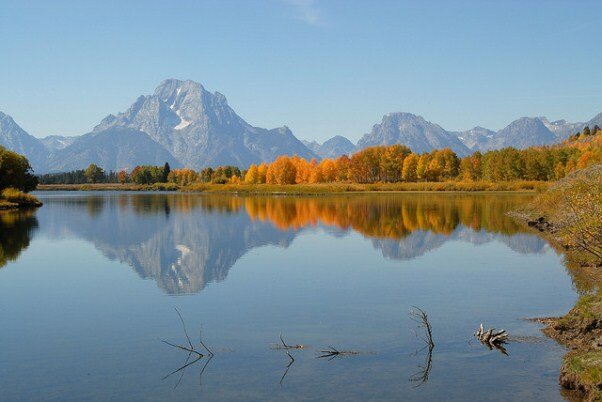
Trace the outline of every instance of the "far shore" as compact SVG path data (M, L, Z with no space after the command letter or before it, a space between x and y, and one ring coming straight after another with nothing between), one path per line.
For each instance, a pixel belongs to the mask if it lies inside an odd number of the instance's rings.
M405 192L515 192L541 191L550 186L548 182L527 181L507 182L484 182L432 182L372 183L368 184L352 183L327 183L283 185L261 184L227 184L197 183L185 186L172 183L138 184L130 183L62 184L39 184L36 191L171 191L211 193L250 194L284 194L299 195L349 193L382 193Z

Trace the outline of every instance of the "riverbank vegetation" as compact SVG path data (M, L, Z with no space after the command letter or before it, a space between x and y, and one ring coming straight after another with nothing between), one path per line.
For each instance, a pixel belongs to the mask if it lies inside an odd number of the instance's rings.
M0 145L0 209L9 209L40 206L41 204L37 198L26 193L35 189L38 182L37 177L35 176L27 158L12 151L9 151Z
M359 191L446 191L529 190L546 188L544 183L561 179L572 172L602 161L602 130L596 129L583 134L578 133L565 142L554 146L534 147L523 150L508 148L483 153L477 152L460 159L451 149L435 150L429 153L415 154L403 145L369 147L350 156L344 155L336 159L308 160L295 156L281 156L271 163L253 164L244 171L235 166L208 167L198 171L185 168L172 170L167 163L163 166L137 166L131 172L107 173L95 165L91 165L85 170L40 176L40 182L45 185L110 184L122 184L122 187L107 186L75 187L70 189L134 189L165 190L184 189L188 191L217 191L259 193L313 193Z
M602 210L602 164L597 164L586 169L574 172L558 182L536 197L534 201L521 211L523 218L527 220L530 226L538 230L560 251L565 255L567 267L573 276L577 288L584 293L572 310L563 317L542 320L547 324L545 333L572 350L565 356L559 380L564 387L581 391L588 400L602 400L602 310Z
M415 192L434 191L438 192L451 191L467 192L486 191L540 191L548 187L549 182L533 181L501 182L481 181L477 182L431 182L409 183L372 183L368 184L348 183L327 183L284 185L236 183L238 184L222 184L195 182L184 185L173 183L138 184L132 183L61 184L39 184L37 190L46 191L171 191L217 193L259 194L317 195L334 193L383 192Z

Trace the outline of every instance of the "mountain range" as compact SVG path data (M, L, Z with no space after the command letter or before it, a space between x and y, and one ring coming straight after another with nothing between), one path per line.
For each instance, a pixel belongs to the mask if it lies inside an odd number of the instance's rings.
M225 96L218 92L209 92L198 82L169 79L162 82L151 95L140 96L126 111L105 117L91 132L80 136L66 137L55 135L37 139L25 131L9 116L0 111L0 145L27 156L37 173L66 171L84 168L92 162L108 170L130 170L137 165L144 164L160 165L168 161L172 167L186 167L201 169L208 166L235 165L244 168L253 163L270 162L281 154L296 155L309 159L334 158L344 154L349 155L368 146L402 144L419 153L449 147L462 157L472 152L509 147L522 148L559 142L586 126L602 125L602 112L585 123L571 123L564 120L550 121L544 117L521 117L499 131L478 127L460 132L449 131L412 113L389 113L355 144L345 137L337 135L321 144L315 141L299 141L287 126L271 129L254 127L241 118L228 104Z

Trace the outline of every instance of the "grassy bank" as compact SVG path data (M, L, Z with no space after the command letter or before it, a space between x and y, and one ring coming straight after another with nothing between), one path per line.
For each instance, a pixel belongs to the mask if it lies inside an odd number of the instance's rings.
M118 183L98 183L94 184L59 184L43 185L41 184L37 186L36 191L176 191L180 189L179 185L172 183L138 184L130 183L123 184Z
M544 330L545 334L569 348L570 352L565 355L559 377L560 384L565 388L579 391L584 395L586 400L597 401L602 400L602 349L600 343L602 336L602 296L598 293L582 296L574 307L564 317L547 319L547 326Z
M583 294L573 308L564 317L542 319L546 326L544 333L572 350L564 358L560 376L560 384L566 388L580 391L587 400L602 400L602 294L600 285L602 284L602 165L597 165L585 170L577 172L553 185L517 214L535 230L540 231L556 249L564 253L567 266L576 286Z
M43 204L34 196L20 191L13 188L7 188L0 192L0 210L16 209L23 208L29 208L38 207Z
M369 184L351 183L329 183L284 185L260 184L229 184L195 183L184 187L173 183L159 183L142 185L129 183L125 184L112 183L61 185L39 185L37 190L43 191L174 191L220 193L253 194L320 194L358 192L393 192L416 191L532 191L540 191L548 187L549 183L538 181L495 182L480 181L476 182L429 182L373 183Z

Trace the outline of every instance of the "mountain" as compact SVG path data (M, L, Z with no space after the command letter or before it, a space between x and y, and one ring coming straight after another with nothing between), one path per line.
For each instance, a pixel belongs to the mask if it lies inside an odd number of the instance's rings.
M324 158L336 158L342 155L348 155L354 152L356 149L355 145L349 140L345 137L337 135L324 142L321 146L318 155Z
M602 126L602 112L586 123L580 122L573 123L562 120L550 121L545 117L522 117L512 122L504 128L496 132L480 127L469 130L463 132L455 133L462 142L469 148L474 151L478 150L484 151L506 147L513 147L519 149L526 148L532 146L552 144L566 140L570 135L580 131L586 126L593 128L595 125Z
M201 84L191 81L183 81L171 79L162 82L156 89L154 95L142 96L126 111L117 115L108 115L93 131L98 132L110 128L123 127L146 132L151 139L165 148L184 166L199 169L207 166L226 165L235 165L244 168L253 163L268 162L283 154L296 154L307 159L317 156L299 141L287 127L283 127L270 130L251 126L240 117L230 108L224 95L207 91Z
M39 139L39 140L46 148L49 152L55 151L66 148L67 146L71 145L74 141L78 139L78 137L68 137L56 135L52 135Z
M145 132L123 127L114 127L99 131L86 134L76 139L73 143L66 147L52 152L49 156L47 164L47 171L69 171L84 168L93 162L107 170L119 171L124 169L131 171L135 166L144 164L163 165L166 161L174 168L183 166L165 148L154 141Z
M450 148L461 156L467 155L470 151L466 145L460 141L458 137L448 132L438 125L432 123L427 121L422 117L409 113L391 113L384 116L380 124L375 124L369 134L366 134L358 141L357 148L360 149L370 146L384 145L403 144L407 146L414 152L419 153L428 152L434 149Z
M545 117L539 117L539 119L546 127L550 131L554 134L557 139L563 140L567 138L571 135L581 130L585 125L584 123L570 123L565 120L559 120L551 122Z
M535 118L523 117L514 121L494 135L486 145L486 149L498 149L506 147L513 147L519 149L527 148L529 146L550 144L559 141L553 132L548 129L541 118Z
M36 173L81 169L93 162L108 170L130 169L139 164L162 164L168 161L172 167L182 166L199 169L209 166L234 165L244 168L253 163L270 162L282 154L297 155L309 159L332 158L352 153L368 146L404 144L417 153L428 152L434 149L451 148L461 157L477 150L484 151L506 147L522 148L559 142L586 126L602 126L602 112L585 123L571 123L564 120L549 121L546 117L522 117L497 132L481 127L459 132L447 131L440 126L411 113L391 113L383 116L380 124L375 124L370 133L364 135L355 147L346 137L336 136L323 143L299 141L287 126L269 129L252 126L235 113L221 93L208 91L198 82L169 79L161 82L152 95L142 95L124 112L105 117L90 133L76 137L50 136L39 139L28 134L9 116L0 111L0 145L27 156Z
M311 141L301 140L301 141L303 144L304 145L313 152L313 153L318 154L321 144L314 140L315 141Z
M337 158L343 155L349 155L355 151L356 151L356 147L350 140L342 136L338 135L333 137L321 144L315 141L310 142L306 141L301 142L321 158Z
M591 128L592 128L597 125L598 126L602 128L602 113L600 113L594 117L590 120L588 121L587 125Z
M481 127L476 126L472 129L461 132L456 134L461 141L471 150L480 150L485 148L492 137L494 137L496 133L494 131Z
M24 155L27 157L34 171L38 172L45 169L46 159L48 153L44 145L36 138L32 136L22 129L10 116L0 112L0 145L8 149Z

